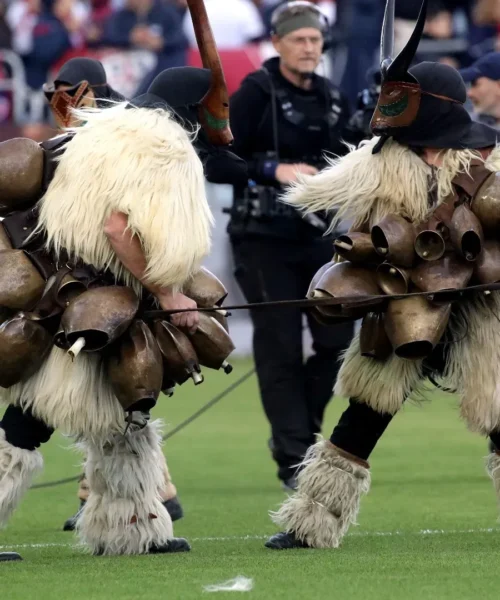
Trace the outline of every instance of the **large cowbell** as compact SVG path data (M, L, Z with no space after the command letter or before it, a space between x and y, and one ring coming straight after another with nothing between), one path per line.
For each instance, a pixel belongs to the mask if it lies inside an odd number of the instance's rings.
M393 59L394 49L394 38L395 0L387 0L381 39L381 65L382 83L380 97L371 122L371 127L373 134L385 138L389 137L391 129L410 126L415 120L419 110L421 99L421 88L418 81L409 73L409 69L416 54L424 29L427 14L428 0L423 0L419 16L414 30L407 44L397 57Z
M156 339L146 324L140 320L135 320L125 334L120 338L110 354L107 364L107 371L114 392L124 410L129 412L136 411L149 411L154 407L161 391L163 380L163 372L162 355Z

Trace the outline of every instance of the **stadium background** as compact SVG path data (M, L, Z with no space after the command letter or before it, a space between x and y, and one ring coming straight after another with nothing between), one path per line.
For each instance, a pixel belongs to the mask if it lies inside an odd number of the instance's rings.
M202 63L196 48L185 0L0 0L0 141L18 136L26 136L40 141L54 134L40 82L50 81L61 64L74 55L99 58L104 64L111 86L127 97L133 97L156 69L185 64L198 66ZM367 84L367 69L375 66L380 26L385 0L315 0L331 24L332 47L319 68L347 92L354 107L357 95ZM498 47L500 27L500 0L431 0L431 15L420 51L421 57L446 61L458 66L468 65L479 56ZM275 53L269 39L270 14L282 0L205 0L219 47L230 93L234 92L248 73L259 68L263 61ZM216 220L213 251L205 264L228 284L231 302L242 300L233 278L231 258L225 229L228 217L222 211L231 204L232 188L208 185L209 198ZM126 10L134 12L137 25L144 21L149 10L155 11L159 31L166 42L164 51L156 53L143 45L132 43L120 28ZM406 0L398 4L397 43L402 45L418 10L420 0ZM240 354L250 354L251 327L246 314L232 316L232 332Z

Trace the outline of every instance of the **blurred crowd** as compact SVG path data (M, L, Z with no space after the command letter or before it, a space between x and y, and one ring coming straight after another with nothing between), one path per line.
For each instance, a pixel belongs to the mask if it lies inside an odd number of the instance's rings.
M22 60L26 84L30 90L39 90L48 79L53 68L70 55L95 49L117 49L124 52L133 50L147 52L155 59L145 69L136 93L144 91L158 72L166 68L188 64L189 49L197 45L187 9L187 0L0 0L0 49L11 51ZM354 104L361 89L367 87L366 75L375 64L385 0L313 0L322 10L331 27L329 58L331 76ZM432 0L425 37L421 47L421 57L446 61L458 67L467 67L483 54L500 48L500 0ZM238 48L265 43L271 32L270 18L273 10L285 0L205 0L215 37L221 50ZM420 5L420 0L405 0L397 3L397 45L403 45L413 27ZM11 66L4 64L0 79L8 77Z

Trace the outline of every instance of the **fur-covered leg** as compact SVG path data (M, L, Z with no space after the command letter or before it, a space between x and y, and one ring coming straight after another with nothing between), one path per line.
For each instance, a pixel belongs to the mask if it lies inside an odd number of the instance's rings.
M34 476L41 472L43 468L43 459L41 454L37 451L25 450L12 445L5 439L5 432L0 426L0 527L6 524L9 518L20 502L23 496L30 486Z
M499 505L500 507L500 453L496 452L489 455L487 462L487 471L493 482L494 487Z
M80 477L79 482L78 490L77 494L79 502L79 508L77 512L72 516L66 520L63 527L63 531L75 531L76 525L79 515L85 504L88 498L90 491L87 479L84 474Z
M166 459L162 454L161 459L163 463L164 473L164 486L160 492L163 504L168 511L173 522L174 522L182 518L184 514L182 506L177 496L177 490L172 480Z
M77 529L83 542L87 544L94 553L108 555L158 553L190 550L186 540L173 539L172 519L162 503L160 492L164 485L165 477L161 452L159 428L157 421L140 430L131 431L125 436L115 434L98 445L95 441L85 443L87 454L86 473L90 488L90 495L78 519Z
M369 491L370 483L370 474L367 462L348 457L347 453L337 448L329 441L321 441L310 448L302 464L302 469L298 476L298 491L285 501L277 512L271 514L273 521L292 535L293 544L284 545L280 542L279 534L268 541L266 546L275 549L290 547L338 548L350 525L356 522L361 495Z

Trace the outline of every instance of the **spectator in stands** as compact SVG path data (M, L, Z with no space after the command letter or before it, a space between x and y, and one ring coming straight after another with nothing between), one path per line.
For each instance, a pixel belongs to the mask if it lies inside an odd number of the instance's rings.
M253 0L259 7L262 13L266 31L269 33L271 29L271 17L274 11L279 5L287 2L289 0ZM336 5L335 0L309 0L319 8L327 18L332 26L334 24L336 16Z
M377 65L377 55L380 43L378 33L381 27L386 1L382 0L337 0L337 11L336 34L343 42L346 53L346 63L341 86L342 90L347 96L351 104L356 102L359 91L366 86L366 75L368 71ZM397 1L397 5L403 4Z
M474 7L474 16L475 20L478 25L500 25L500 3L496 0L477 0Z
M105 26L101 43L106 46L131 49L143 49L154 53L158 56L157 66L152 72L147 74L137 93L144 93L159 72L171 67L182 66L187 63L187 50L188 44L182 28L182 20L178 13L177 8L160 0L127 0L125 8L118 11L110 17Z
M113 13L113 7L112 0L90 0L90 11L89 20L87 25L85 34L86 40L89 45L97 45L101 43L104 31L104 26Z
M0 48L5 49L10 49L12 42L12 36L11 31L6 19L6 12L7 6L5 0L0 1Z
M470 67L461 71L462 76L466 83L470 83L470 87L468 95L472 102L479 120L483 121L496 128L500 129L500 52L488 54L477 61Z
M240 48L252 42L265 38L265 30L261 16L255 5L249 0L205 0L207 12L218 48L223 50L227 49ZM190 14L185 14L184 29L191 47L197 48L196 40Z
M28 86L33 89L40 89L45 81L48 73L53 64L63 56L67 51L81 43L81 34L83 23L85 19L85 7L82 3L75 0L28 0L24 2L14 1L7 12L7 19L13 33L13 49L22 57L25 67Z

